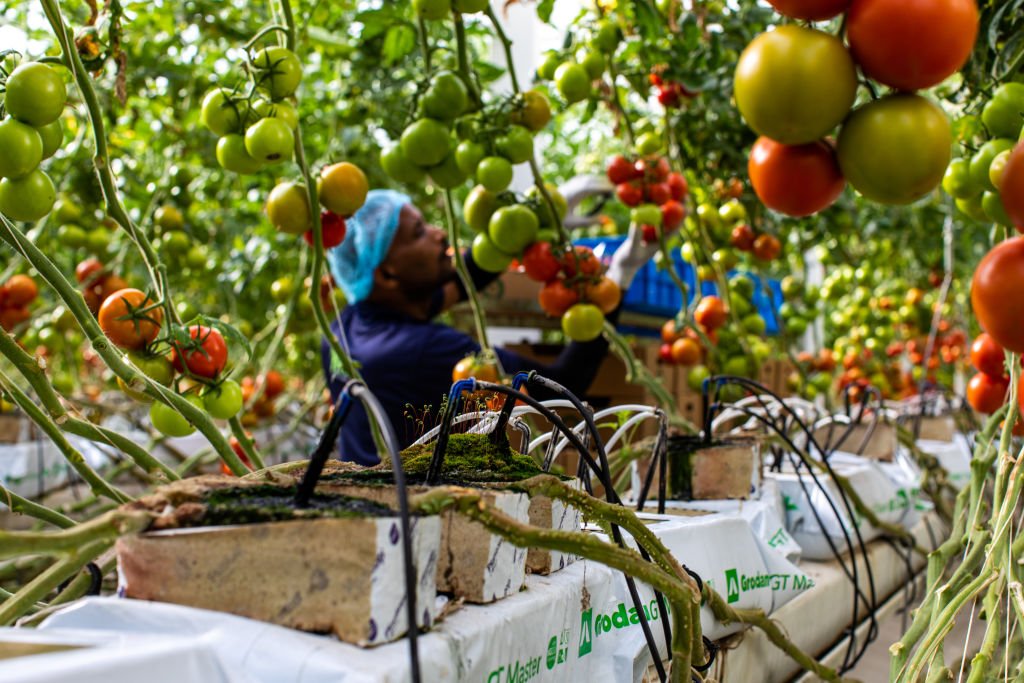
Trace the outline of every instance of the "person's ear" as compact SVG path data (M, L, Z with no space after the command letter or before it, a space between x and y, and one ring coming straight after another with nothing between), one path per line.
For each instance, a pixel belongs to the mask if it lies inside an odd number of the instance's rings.
M397 289L399 280L392 268L384 263L374 270L374 286L384 289Z

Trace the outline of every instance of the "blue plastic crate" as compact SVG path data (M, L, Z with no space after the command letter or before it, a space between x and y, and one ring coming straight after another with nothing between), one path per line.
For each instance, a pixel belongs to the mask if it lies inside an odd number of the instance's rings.
M623 308L629 311L668 318L674 316L683 304L682 295L668 272L658 268L652 260L642 267L623 296ZM778 326L773 308L777 311L783 300L779 281L768 278L768 286L772 294L771 298L763 291L762 278L752 273L745 272L755 283L753 303L757 311L766 320L766 332L770 335L778 334ZM615 251L625 240L623 236L587 238L576 240L573 244L591 247L597 255L606 265ZM690 264L683 261L677 250L672 250L672 265L690 291L696 291L697 284L696 269ZM701 291L703 295L717 294L717 286L711 282L701 282ZM739 272L734 270L729 273L730 277Z

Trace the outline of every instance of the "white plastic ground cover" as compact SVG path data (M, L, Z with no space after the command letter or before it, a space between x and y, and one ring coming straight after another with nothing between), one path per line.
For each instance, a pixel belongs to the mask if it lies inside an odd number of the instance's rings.
M583 560L549 576L528 576L525 590L491 605L465 605L420 638L420 659L424 682L508 683L582 681L639 681L650 662L639 622L621 575L599 564ZM172 605L113 598L87 598L48 617L38 629L44 634L62 634L67 629L86 629L95 632L182 636L213 651L233 683L404 683L409 680L407 646L405 640L366 650L336 640L225 614ZM722 592L736 607L761 607L770 612L814 585L805 574L759 540L743 519L715 514L694 518L654 516L650 525L679 559ZM648 614L660 655L666 655L661 612L650 589L638 583L644 613ZM107 651L93 663L109 672L103 683L136 683L140 678L122 675L121 661L132 653ZM47 677L48 655L34 657L39 683L69 680L61 676ZM702 624L710 638L737 631L714 623L710 614L702 613ZM179 680L221 680L189 676L169 664L163 673L179 673Z
M76 480L78 476L55 444L48 439L43 439L10 444L0 444L0 485L18 495L28 498L36 498L46 493ZM112 462L110 457L81 438L68 435L67 440L80 451L86 463L94 469L102 468Z
M113 632L109 629L90 628L82 630L71 628L37 630L31 629L0 628L0 654L11 644L17 646L43 646L70 648L66 650L0 660L0 681L23 683L43 683L74 681L78 683L111 683L144 681L148 683L181 683L188 681L207 683L232 683L241 679L227 673L210 643L187 636L169 634L143 635L125 630Z
M958 489L962 488L968 484L971 476L970 465L972 454L970 443L966 436L961 433L956 433L952 442L925 440L919 440L915 443L923 451L936 457L942 467L947 471L950 483Z
M801 555L801 548L787 530L785 522L786 516L782 496L777 483L770 479L765 479L761 487L759 499L751 500L666 501L666 508L714 512L726 515L736 515L745 520L756 535L771 548L793 563L799 562ZM646 509L656 506L656 501L648 501Z
M791 534L802 549L804 558L819 560L831 558L833 554L826 538L826 534L840 552L848 552L844 531L855 542L854 523L859 530L862 541L866 542L877 537L880 531L854 511L852 521L836 485L825 472L815 473L825 490L820 489L805 471L798 475L790 472L766 472L766 479L773 479L779 486L786 511L786 524ZM918 479L900 463L887 464L836 451L830 458L829 462L838 475L845 477L864 502L882 521L901 525L908 528L916 523L920 515L917 486Z

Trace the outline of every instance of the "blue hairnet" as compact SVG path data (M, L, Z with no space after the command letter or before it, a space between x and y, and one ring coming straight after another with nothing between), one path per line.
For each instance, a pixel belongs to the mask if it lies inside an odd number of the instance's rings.
M373 286L373 273L387 255L398 227L401 208L412 200L402 193L389 190L372 190L368 194L364 205L351 217L346 220L346 236L343 242L329 251L327 255L330 268L335 280L344 293L349 303L357 303L369 295Z

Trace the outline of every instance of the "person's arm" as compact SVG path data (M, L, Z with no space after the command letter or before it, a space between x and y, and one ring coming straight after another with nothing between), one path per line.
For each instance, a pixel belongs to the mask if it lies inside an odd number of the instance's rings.
M510 375L520 372L536 371L541 375L557 382L577 396L583 396L593 382L609 348L609 344L603 335L589 342L571 342L563 350L554 362L547 364L530 359L503 348L495 349L505 372ZM549 400L557 397L531 388L531 395L540 400ZM620 309L617 309L607 316L608 321L614 325L619 317Z
M473 283L475 289L479 291L485 288L497 279L502 273L494 273L483 270L474 262L470 250L466 250L463 254L466 269ZM442 290L442 299L437 313L443 312L458 303L467 299L468 295L461 279L457 278L456 280L445 285Z

